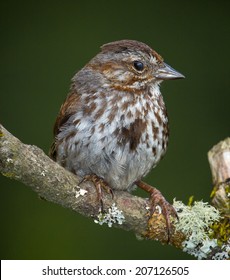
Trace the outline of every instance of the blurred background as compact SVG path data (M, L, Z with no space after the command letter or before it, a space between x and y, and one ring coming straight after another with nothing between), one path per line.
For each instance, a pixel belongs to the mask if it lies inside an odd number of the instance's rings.
M7 129L25 143L36 145L47 152L52 141L52 127L61 104L68 92L71 78L82 67L98 52L101 45L108 42L121 39L135 39L147 43L160 53L168 64L185 75L187 79L163 82L162 89L170 120L170 141L167 154L158 166L144 180L159 189L171 203L174 197L187 203L189 196L194 195L197 200L209 201L209 197L212 186L212 180L206 153L215 144L230 135L229 115L230 93L230 52L230 2L222 0L214 1L143 1L78 1L24 1L10 1L2 0L0 4L0 80L0 121ZM191 259L193 258L173 247L150 241L139 241L132 232L97 225L92 221L59 206L42 200L27 187L20 183L8 179L0 175L0 215L1 219L0 242L0 259ZM144 192L137 190L134 195L147 196Z

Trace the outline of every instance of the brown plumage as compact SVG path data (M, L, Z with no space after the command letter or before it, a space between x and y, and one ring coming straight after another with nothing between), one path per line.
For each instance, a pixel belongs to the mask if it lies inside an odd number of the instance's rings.
M172 207L157 190L142 182L142 178L158 163L166 151L168 140L168 119L165 105L158 85L164 80L183 78L184 76L163 62L162 57L144 43L130 40L122 40L103 45L100 52L82 69L73 77L70 92L61 108L54 127L55 141L51 150L51 157L65 168L87 180L91 178L98 189L98 180L105 185L113 190L126 190L131 191L136 185L151 193L153 212L157 203L160 205L165 216L168 228L170 228L169 213L176 214Z

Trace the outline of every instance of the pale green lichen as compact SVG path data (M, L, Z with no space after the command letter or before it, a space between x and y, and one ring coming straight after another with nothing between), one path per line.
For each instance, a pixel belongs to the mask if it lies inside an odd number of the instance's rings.
M230 258L230 238L227 243L221 246L221 252L216 253L212 258L214 260L225 260Z
M212 251L212 248L218 247L217 239L210 238L210 233L213 231L210 227L213 223L219 220L220 216L219 211L215 208L207 203L201 201L197 201L192 205L187 206L180 201L175 200L173 205L177 211L179 217L179 221L175 225L177 231L181 231L187 238L182 244L184 251L200 259L207 258L208 254Z
M13 163L13 159L9 158L7 158L6 161L8 163Z
M75 186L73 190L75 194L75 198L77 198L81 196L84 196L88 191L79 187L78 185L76 188Z
M118 209L115 204L114 202L111 207L108 209L106 213L104 213L100 212L97 217L98 218L94 220L94 222L100 224L98 225L103 225L104 223L108 225L108 227L112 227L112 225L116 223L120 225L125 221L125 218L123 214L123 211Z

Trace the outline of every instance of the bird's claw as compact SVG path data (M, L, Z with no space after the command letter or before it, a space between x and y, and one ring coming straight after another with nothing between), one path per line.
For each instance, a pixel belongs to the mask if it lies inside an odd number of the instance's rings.
M94 184L97 194L97 198L99 205L99 212L103 212L104 211L103 202L103 195L102 188L106 193L110 193L112 197L113 198L114 198L114 194L112 189L109 186L106 181L105 181L101 178L94 174L90 174L92 175L87 175L83 177L84 178L80 181L79 185L83 183L83 182L90 181Z

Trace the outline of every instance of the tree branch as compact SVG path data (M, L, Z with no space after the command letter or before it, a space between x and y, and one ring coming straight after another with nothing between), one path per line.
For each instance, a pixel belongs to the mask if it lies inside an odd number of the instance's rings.
M102 223L106 221L117 227L127 230L132 230L137 236L154 240L158 240L163 243L167 243L168 239L168 234L164 217L161 213L155 213L150 216L148 209L148 200L134 196L127 192L121 191L114 191L114 196L112 199L111 194L103 193L103 203L106 214L99 214L99 208L96 191L91 182L85 182L78 186L80 178L71 173L49 158L42 150L35 146L23 144L22 142L11 134L0 124L0 172L6 177L17 180L30 187L41 197L48 201L54 202L88 217L96 219L98 223ZM228 251L230 251L229 206L229 185L230 169L229 159L230 151L230 140L228 140L226 145L222 147L221 152L213 148L209 153L209 159L213 176L214 182L218 186L214 193L212 201L217 209L219 209L225 219L223 224L220 220L219 212L212 206L202 202L196 202L188 207L181 202L174 202L174 206L178 211L179 221L173 221L173 229L171 234L170 243L174 246L182 249L188 253L200 258L228 258ZM224 199L225 212L223 212L223 204L216 203L218 191L222 187L221 194ZM212 227L214 236L210 237L210 228L213 224L216 228ZM217 244L221 240L222 247ZM224 232L226 234L221 236L220 232Z
M78 188L79 178L62 167L51 159L38 147L24 144L18 139L11 134L0 124L0 172L8 178L17 180L30 187L41 197L48 201L56 203L79 213L85 216L97 218L98 212L98 208L97 195L95 189L90 182L82 183ZM103 204L105 210L111 207L115 202L117 208L122 211L125 219L121 225L113 224L126 230L132 230L137 235L141 237L158 240L165 244L168 239L164 216L160 214L153 214L150 220L147 209L148 203L147 199L140 198L123 191L114 191L114 198L109 194L103 193ZM174 246L180 247L184 237L182 233L173 231L171 241ZM87 190L86 194L81 190Z
M225 140L220 142L211 149L208 153L208 158L212 174L214 187L211 197L212 197L212 203L216 208L220 210L222 214L230 219L230 138L226 138Z

